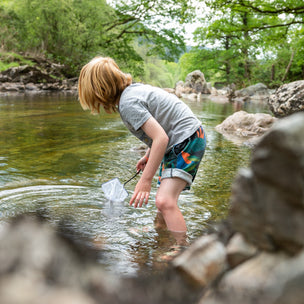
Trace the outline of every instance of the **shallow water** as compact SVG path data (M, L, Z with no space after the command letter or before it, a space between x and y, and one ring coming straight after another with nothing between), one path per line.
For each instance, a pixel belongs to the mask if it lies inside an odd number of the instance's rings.
M116 176L123 182L134 174L137 161L143 153L143 145L127 131L121 122L118 114L94 116L82 110L75 96L54 94L0 96L0 219L3 224L11 217L26 212L32 212L38 209L46 214L50 222L57 223L63 219L85 239L89 245L100 249L100 262L110 271L121 275L130 276L147 271L157 271L166 265L162 257L174 242L170 235L155 230L154 221L156 210L153 201L156 191L156 176L148 206L136 209L129 207L127 201L120 204L112 204L105 199L100 187L102 183ZM207 149L195 182L191 190L182 194L179 203L186 220L189 231L189 239L192 241L207 230L210 222L225 217L228 210L231 183L239 167L247 166L250 158L250 147L234 145L213 129L235 110L232 104L215 103L206 98L199 102L186 102L203 123L207 136ZM249 112L268 112L262 105L247 104L244 109ZM132 194L137 178L126 185L127 190Z

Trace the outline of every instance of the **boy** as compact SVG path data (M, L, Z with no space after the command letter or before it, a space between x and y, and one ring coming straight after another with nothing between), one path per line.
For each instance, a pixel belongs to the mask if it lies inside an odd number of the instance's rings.
M150 193L152 180L157 170L161 166L160 171L159 186L155 200L156 206L159 212L157 217L165 221L168 229L173 233L186 233L187 229L183 216L177 204L179 196L182 190L190 187L194 179L200 162L204 154L206 143L205 134L200 122L186 105L174 95L159 88L137 83L132 84L132 76L122 72L113 59L106 57L96 57L83 67L80 73L78 87L80 104L84 110L89 109L93 113L100 113L100 106L108 113L118 112L127 128L137 137L149 147L144 157L139 160L136 166L137 170L142 170L143 172L136 186L130 201L130 205L142 207L143 203L147 204Z

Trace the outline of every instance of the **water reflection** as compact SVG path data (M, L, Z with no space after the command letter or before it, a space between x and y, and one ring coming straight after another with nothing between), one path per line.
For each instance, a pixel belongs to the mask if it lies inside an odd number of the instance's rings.
M152 189L150 202L147 207L136 209L129 207L127 202L114 205L106 201L100 187L102 183L117 176L122 182L134 174L136 162L142 156L142 144L127 131L121 122L118 114L94 116L82 111L76 97L67 95L23 95L0 97L0 216L3 222L10 217L23 212L30 212L38 209L47 211L50 222L57 222L66 217L70 226L77 231L94 246L102 249L99 262L112 272L131 276L141 271L156 271L164 266L165 257L172 248L172 237L164 231L156 230L153 222L156 215L156 210L153 201L156 191L156 178ZM190 241L196 238L207 228L210 221L224 217L227 212L231 184L238 168L242 166L247 166L251 150L244 146L236 146L214 130L215 126L236 110L233 105L216 103L205 98L201 103L187 103L202 121L206 130L208 142L207 149L195 182L190 192L181 193L179 204L188 226ZM245 109L250 112L266 112L265 107L248 104ZM126 186L130 194L136 183L135 179Z

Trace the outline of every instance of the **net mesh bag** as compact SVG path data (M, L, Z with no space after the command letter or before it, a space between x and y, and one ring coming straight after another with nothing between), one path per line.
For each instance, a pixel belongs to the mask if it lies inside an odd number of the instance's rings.
M105 183L101 184L103 185L101 186L105 196L109 201L116 202L122 202L127 198L128 194L127 190L125 189L123 184L121 184L118 178L113 178L115 179L110 180Z

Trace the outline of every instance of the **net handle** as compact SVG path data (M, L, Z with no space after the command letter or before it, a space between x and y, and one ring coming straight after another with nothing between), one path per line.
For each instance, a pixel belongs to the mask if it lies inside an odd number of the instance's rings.
M124 186L133 179L139 174L141 170L138 170L132 177L123 184Z

